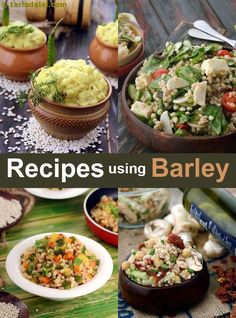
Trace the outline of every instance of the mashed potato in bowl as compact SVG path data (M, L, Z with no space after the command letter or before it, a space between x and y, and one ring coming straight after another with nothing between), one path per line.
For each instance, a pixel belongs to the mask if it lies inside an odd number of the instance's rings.
M108 92L108 85L104 77L94 66L86 64L86 61L81 59L79 60L61 60L57 62L51 67L46 67L40 70L39 73L33 76L33 85L39 96L44 97L54 102L69 105L87 106L96 104L106 99Z
M103 25L99 25L96 31L96 34L97 36L104 44L116 46L118 47L118 19L117 21L108 23L108 24Z
M32 49L37 48L41 46L45 43L46 39L44 32L37 28L32 25L19 21L18 21L10 23L8 26L4 26L0 27L0 44L1 44L7 47L17 49Z

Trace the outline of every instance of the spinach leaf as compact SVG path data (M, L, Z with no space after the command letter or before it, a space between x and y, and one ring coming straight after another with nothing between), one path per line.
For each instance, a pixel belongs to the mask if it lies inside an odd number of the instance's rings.
M216 135L220 135L226 130L228 123L227 125L227 121L221 107L220 107L213 105L207 105L205 109L204 114L207 116L212 116L215 118L211 121L209 121L209 125L211 129L215 132Z
M161 62L162 61L158 59L153 55L151 55L146 62L143 68L143 72L147 74L151 74L152 73L160 67Z
M211 43L213 44L208 44L205 48L205 52L211 53L209 52L214 52L218 51L222 49L222 45L215 43Z
M205 54L205 48L202 47L194 49L190 58L192 59L191 62L192 64L196 64L204 60Z
M185 67L178 68L176 71L176 75L181 78L185 79L187 81L191 84L201 81L202 77L202 75L200 71L196 68L191 66L183 66Z
M183 113L181 113L179 119L179 124L181 124L185 123L189 121L189 116Z

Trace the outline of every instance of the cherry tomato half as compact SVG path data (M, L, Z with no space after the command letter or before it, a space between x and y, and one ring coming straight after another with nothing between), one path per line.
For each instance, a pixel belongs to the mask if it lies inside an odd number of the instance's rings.
M178 128L182 129L187 130L189 127L188 123L182 123L184 124L177 123L176 126L176 128L180 129Z
M154 80L158 78L159 77L164 74L168 74L170 72L168 70L163 68L164 69L159 69L155 71L152 75L152 77Z
M236 91L233 91L225 93L222 99L221 103L223 107L226 111L232 112L236 112Z
M233 55L230 51L223 49L225 50L221 50L217 52L218 57L219 56L223 56L221 57L225 56L228 56L233 57Z

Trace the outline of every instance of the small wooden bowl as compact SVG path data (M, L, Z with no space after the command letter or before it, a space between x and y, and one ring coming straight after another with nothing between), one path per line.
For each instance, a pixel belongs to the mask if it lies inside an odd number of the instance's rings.
M114 200L118 200L118 192L117 188L99 188L94 190L88 194L84 201L84 212L86 220L88 226L94 234L102 240L114 246L118 246L118 233L113 232L103 227L94 220L91 216L91 211L96 205L100 200L103 195L111 196Z
M128 64L120 67L118 67L118 77L121 78L127 76L134 67L142 60L143 60L144 54L144 46L142 43L142 48L139 55L133 60Z
M157 315L167 314L168 315L175 314L179 311L186 310L198 303L205 295L209 287L209 273L205 262L203 263L203 269L190 279L178 285L174 285L169 287L150 287L142 286L130 280L123 270L120 268L119 277L119 285L122 296L127 303L133 307L138 309L144 312L153 313Z
M92 41L89 47L89 54L90 58L94 65L95 65L102 71L111 75L117 75L118 61L118 46L112 45L105 43L100 39L96 36L95 36Z
M128 105L127 98L127 89L129 84L134 83L137 73L144 61L141 61L130 73L126 79L123 86L122 91L121 109L124 121L126 122L128 129L143 145L155 151L166 153L212 153L236 153L236 131L222 136L192 136L182 137L168 134L155 130L142 122L132 113Z
M141 41L127 56L121 57L118 56L118 67L122 67L130 63L138 57L143 49L143 42L144 34L143 32L138 25L128 20L124 19L122 20L129 24L130 29L132 29L135 34L140 36L142 40Z
M47 61L47 55L46 34L44 43L40 46L36 48L30 49L20 49L10 48L0 43L0 73L4 75L8 78L12 80L19 81L28 81L31 73L42 67L46 65Z
M25 214L25 206L23 204L22 200L20 200L19 196L13 194L2 190L0 190L0 197L1 197L7 200L15 200L19 201L22 207L21 215L20 215L18 219L15 220L15 221L0 228L0 232L6 231L20 222L23 218Z
M110 101L109 101L112 91L111 85L105 77L108 87L108 93L106 99L94 105L87 106L69 105L61 104L53 102L45 98L40 99L40 102L35 104L32 99L32 93L34 89L33 85L31 82L32 89L29 95L28 102L33 115L42 127L51 135L57 138L67 140L72 140L79 139L83 137L91 131L96 128L105 117L109 110L110 106Z
M17 297L8 293L4 292L0 292L0 302L4 302L7 304L11 304L18 308L19 309L19 313L18 318L29 318L29 311L27 306Z

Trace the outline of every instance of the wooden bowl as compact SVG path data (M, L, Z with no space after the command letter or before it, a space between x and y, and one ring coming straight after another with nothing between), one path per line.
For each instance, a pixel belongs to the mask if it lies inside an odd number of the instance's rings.
M174 285L169 287L150 287L142 286L130 280L124 271L120 268L119 277L119 285L122 296L127 303L133 307L138 309L144 312L153 313L157 315L167 314L168 315L175 314L180 311L188 309L198 303L206 294L209 286L209 273L205 262L203 263L203 269L190 279L178 285Z
M134 67L142 60L143 60L144 54L144 46L142 43L142 48L139 55L133 60L128 64L121 67L118 67L118 77L121 78L127 76Z
M89 54L90 58L94 65L98 67L102 71L111 75L117 75L118 61L118 46L106 44L100 39L96 36L95 36L92 41L89 47Z
M7 304L11 304L18 308L19 309L19 313L18 318L29 318L29 311L27 306L17 297L8 293L0 291L0 302L4 302Z
M0 190L0 197L1 197L7 200L18 200L22 207L21 215L13 222L4 226L5 227L0 227L0 232L6 231L20 222L23 218L25 214L25 207L23 203L23 199L19 196L5 191L4 190Z
M111 196L114 200L118 200L118 189L116 188L99 188L94 190L88 194L84 201L84 213L86 220L88 226L94 234L102 240L114 246L118 246L118 233L113 232L103 227L94 220L91 216L91 211L96 205L100 200L103 195Z
M127 89L129 84L134 83L137 73L144 61L141 61L129 74L124 83L122 90L121 109L124 121L125 121L129 131L145 146L156 151L166 153L212 153L236 153L236 131L223 136L192 136L182 137L168 134L153 129L142 122L132 113L128 105L127 98L128 98Z
M44 66L47 64L47 55L46 34L44 43L40 46L36 48L30 49L20 49L10 48L4 45L0 44L0 73L12 80L19 81L28 81L31 73Z
M125 21L129 24L130 29L133 29L133 32L137 35L139 35L142 39L140 43L130 52L127 56L121 57L118 56L118 67L121 67L126 65L130 63L138 57L143 49L143 40L144 34L142 30L140 29L138 25L128 20L124 19L122 20Z
M55 137L60 139L71 140L79 139L83 137L91 131L96 128L105 117L109 110L110 106L110 101L109 101L112 91L111 85L105 77L108 87L108 93L106 99L94 105L87 106L69 105L61 104L53 102L45 98L40 99L39 103L34 103L32 99L32 93L34 89L33 85L31 82L32 88L28 100L30 108L34 117L45 130L51 135Z

